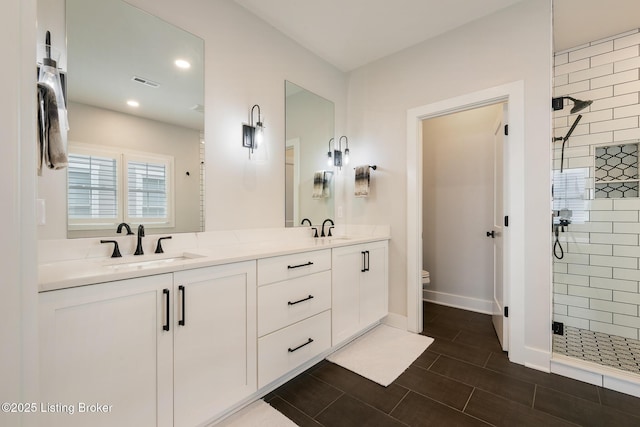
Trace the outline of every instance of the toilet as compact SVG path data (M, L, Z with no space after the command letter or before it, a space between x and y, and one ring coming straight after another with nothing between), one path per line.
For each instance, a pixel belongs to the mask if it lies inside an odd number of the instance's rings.
M424 270L422 270L422 281L423 287L424 287L430 283L430 275L428 271Z

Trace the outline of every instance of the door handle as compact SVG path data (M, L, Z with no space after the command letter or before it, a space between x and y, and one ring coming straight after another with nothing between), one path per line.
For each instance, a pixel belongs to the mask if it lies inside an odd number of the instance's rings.
M486 232L486 236L488 237L495 238L495 231L493 230L489 232L489 231Z

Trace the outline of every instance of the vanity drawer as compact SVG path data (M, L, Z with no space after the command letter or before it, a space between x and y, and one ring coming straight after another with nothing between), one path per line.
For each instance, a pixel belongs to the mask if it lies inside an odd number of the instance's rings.
M299 253L269 258L259 259L257 272L258 286L307 275L331 269L331 249Z
M331 274L329 270L307 276L271 284L258 288L258 336L262 336L331 308Z
M258 388L261 388L328 349L331 345L331 310L324 312L258 339Z

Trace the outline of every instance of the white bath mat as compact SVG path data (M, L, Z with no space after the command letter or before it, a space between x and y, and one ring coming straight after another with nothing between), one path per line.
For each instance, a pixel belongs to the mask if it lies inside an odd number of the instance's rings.
M408 368L411 364L435 339L384 325L380 325L326 358L328 360L371 380L386 387Z
M215 425L215 427L295 427L297 425L281 413L262 400L258 400L220 423Z

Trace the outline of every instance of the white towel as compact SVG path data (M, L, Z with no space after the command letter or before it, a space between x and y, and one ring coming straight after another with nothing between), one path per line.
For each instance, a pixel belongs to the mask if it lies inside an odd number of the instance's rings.
M369 165L363 165L355 168L355 197L368 197L369 193L370 185L370 169Z

